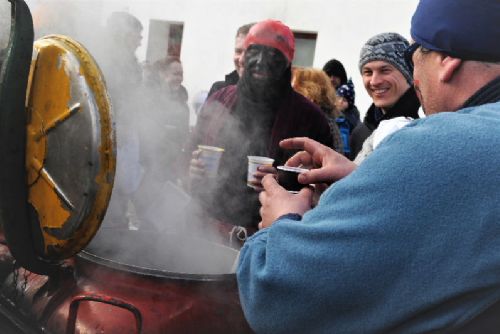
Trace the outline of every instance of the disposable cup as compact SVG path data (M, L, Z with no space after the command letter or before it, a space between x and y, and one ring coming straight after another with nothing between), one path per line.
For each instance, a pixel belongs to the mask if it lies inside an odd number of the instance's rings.
M205 171L207 177L213 177L217 176L220 160L225 149L218 147L203 145L198 145L198 149L201 151L199 157L200 160L204 163Z
M248 156L248 166L247 181L247 185L253 188L254 186L250 183L253 181L257 181L254 175L257 171L258 166L272 166L274 162L274 159L266 157L260 156Z
M286 189L291 192L298 192L301 188L308 186L298 182L298 176L300 173L308 171L307 169L297 167L281 166L276 167L278 171L277 175L279 184Z

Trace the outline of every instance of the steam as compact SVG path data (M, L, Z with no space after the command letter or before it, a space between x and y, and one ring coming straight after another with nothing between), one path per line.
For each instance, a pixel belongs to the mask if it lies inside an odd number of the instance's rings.
M177 250L166 246L175 241L174 235L201 238L215 243L228 242L228 233L221 234L217 229L198 217L192 199L182 186L183 175L186 171L181 164L183 153L181 149L188 134L189 110L185 100L165 89L163 81L152 83L144 73L147 64L138 61L136 51L140 44L141 27L136 17L119 6L119 2L105 1L27 0L33 15L36 38L51 34L65 34L82 43L95 58L104 75L112 104L117 138L117 168L111 200L100 231L89 247L92 251L108 253L101 256L119 254L120 258L144 266L163 263L176 263L176 256L183 261L194 258L189 253L201 254L206 253L202 260L193 260L195 268L181 267L188 272L202 273L209 266L230 271L235 255L231 256L229 265L219 263L228 261L227 256L214 256L199 250L199 239L183 237L184 242L193 241L193 245L184 245ZM127 238L122 245L117 237L108 241L100 235L117 236L123 233L128 235L132 231L134 239ZM150 238L151 234L158 236L153 243ZM105 244L112 242L112 251ZM162 270L171 271L163 266ZM142 43L148 43L143 37Z

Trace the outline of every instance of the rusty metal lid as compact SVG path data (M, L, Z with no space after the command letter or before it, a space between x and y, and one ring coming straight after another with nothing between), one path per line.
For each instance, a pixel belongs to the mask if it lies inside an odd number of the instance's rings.
M28 191L28 202L32 209L29 218L34 229L34 238L35 248L39 256L50 261L56 261L72 256L85 247L97 231L104 216L110 197L114 178L116 153L115 138L110 111L110 104L101 72L92 57L80 44L68 37L57 35L51 35L38 40L34 44L34 54L28 83L27 106L28 118L27 131L26 160Z
M47 36L33 43L33 25L29 8L23 0L12 0L12 26L7 54L0 72L0 144L0 223L11 251L19 266L40 274L49 274L57 270L61 261L75 254L88 244L97 231L104 216L111 194L114 178L116 158L116 146L109 101L103 77L96 63L84 47L70 38L57 35Z

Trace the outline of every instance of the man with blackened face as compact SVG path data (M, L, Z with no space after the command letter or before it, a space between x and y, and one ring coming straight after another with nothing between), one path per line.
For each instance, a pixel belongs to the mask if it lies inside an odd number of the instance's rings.
M256 80L266 80L279 79L283 74L290 64L280 51L271 47L260 45L251 45L245 53L245 61L249 76Z
M251 231L255 229L260 220L258 198L261 187L260 179L267 173L275 173L274 167L265 167L256 173L257 182L247 185L247 156L265 156L275 160L274 166L282 165L293 153L279 148L280 140L293 136L306 136L315 138L326 145L331 146L333 141L326 118L318 108L304 97L293 90L291 86L291 66L294 54L295 43L293 34L289 28L281 22L273 20L267 20L255 24L250 30L244 41L243 73L237 84L222 88L211 96L202 108L187 151L193 152L189 170L190 191L202 208L204 220L207 216L218 223L232 227L236 225L244 226ZM200 152L196 149L199 144L219 147L224 149L217 176L212 179L205 177L205 167L199 157Z

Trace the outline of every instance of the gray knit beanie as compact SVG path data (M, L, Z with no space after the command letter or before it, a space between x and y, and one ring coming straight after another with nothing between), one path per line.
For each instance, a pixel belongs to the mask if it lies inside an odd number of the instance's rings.
M369 62L379 60L388 62L397 68L403 75L409 84L412 85L413 81L412 74L406 64L404 58L404 51L409 46L409 42L402 36L396 33L387 32L389 33L383 33L376 35L368 40L362 48L360 54L359 66L360 72L365 64Z

